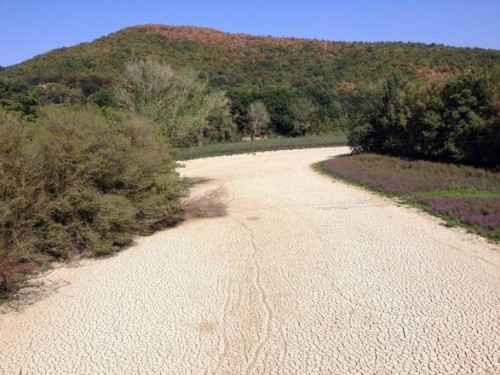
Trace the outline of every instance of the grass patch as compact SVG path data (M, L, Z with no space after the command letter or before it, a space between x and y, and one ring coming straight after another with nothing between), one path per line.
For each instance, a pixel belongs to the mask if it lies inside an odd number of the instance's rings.
M398 198L401 202L415 206L446 220L447 226L464 226L471 232L479 234L495 241L500 241L500 173L477 168L424 161L416 161L372 154L366 154L333 159L318 163L314 166L318 171L386 196Z
M279 150L296 149L322 147L339 146L343 146L347 144L346 136L340 133L336 135L316 135L292 138L272 138L255 141L229 142L225 143L218 143L201 146L182 149L178 150L175 156L176 160L187 160L206 157L251 153L257 152Z
M456 189L454 190L438 190L430 191L418 192L418 196L422 198L439 198L443 197L456 198L500 198L500 191L485 191L470 189Z

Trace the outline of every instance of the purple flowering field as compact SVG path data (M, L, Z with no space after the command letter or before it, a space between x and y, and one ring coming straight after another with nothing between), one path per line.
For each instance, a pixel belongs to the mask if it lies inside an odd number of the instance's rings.
M431 207L436 211L443 214L447 214L451 216L455 216L467 223L491 228L498 227L500 220L500 198L463 197L440 197L436 198L426 198L420 199L421 202Z
M500 173L477 168L424 161L414 161L385 156L369 154L363 154L354 156L331 159L323 162L323 167L343 178L363 184L377 190L408 197L426 206L435 212L449 219L463 223L478 232L493 239L500 240Z

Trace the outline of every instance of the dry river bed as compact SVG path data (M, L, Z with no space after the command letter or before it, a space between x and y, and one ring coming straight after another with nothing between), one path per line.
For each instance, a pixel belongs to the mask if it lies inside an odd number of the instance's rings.
M310 164L349 151L345 148L321 148L202 159L186 162L180 173L197 181L191 199L208 198L197 203L201 211L223 216L192 219L175 228L137 239L136 245L109 259L83 262L80 266L59 268L41 279L49 293L29 306L0 315L0 374L413 374L500 374L500 248L475 236L440 225L439 220L390 200L320 175L311 169Z

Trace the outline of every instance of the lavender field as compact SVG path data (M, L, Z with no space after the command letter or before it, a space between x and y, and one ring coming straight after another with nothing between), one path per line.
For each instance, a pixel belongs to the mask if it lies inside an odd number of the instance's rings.
M460 223L466 226L471 230L494 240L500 241L500 173L476 168L423 161L414 161L385 156L370 154L365 154L328 160L322 163L322 169L343 179L363 185L375 190L404 198L408 202L415 203L444 218L450 223Z

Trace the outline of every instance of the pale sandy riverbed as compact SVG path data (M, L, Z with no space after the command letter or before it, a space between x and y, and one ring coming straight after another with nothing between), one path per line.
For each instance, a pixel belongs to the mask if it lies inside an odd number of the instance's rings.
M347 152L347 148L322 148L192 160L180 171L184 176L210 179L194 187L193 198L215 190L227 209L226 216L189 220L178 227L138 240L136 245L112 258L85 262L83 267L55 269L47 278L66 286L20 311L0 315L0 374L355 374L500 374L500 248L461 230L445 228L437 220L412 208L398 206L395 202L317 174L309 166L314 162Z

